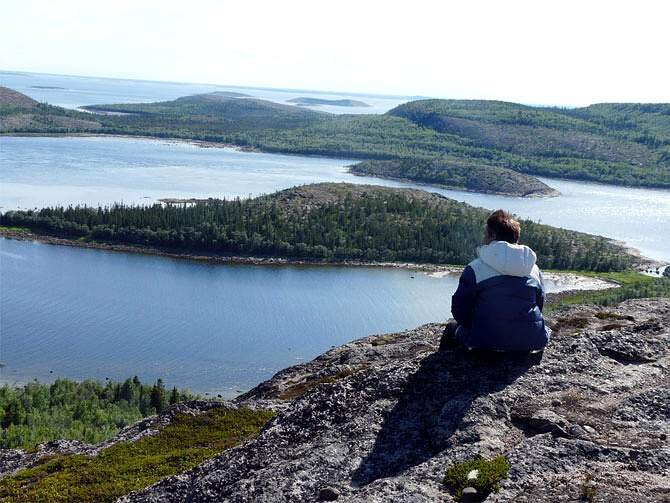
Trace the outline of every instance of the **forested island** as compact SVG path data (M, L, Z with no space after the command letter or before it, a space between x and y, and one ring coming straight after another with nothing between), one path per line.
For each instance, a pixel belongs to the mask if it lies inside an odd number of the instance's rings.
M418 181L436 180L441 185L488 192L496 184L464 182L463 173L470 169L491 182L505 172L504 178L512 180L513 173L525 175L495 188L497 193L507 193L509 187L516 185L510 195L538 194L533 188L541 184L534 176L548 176L632 186L670 188L670 104L602 104L572 109L527 106L497 101L460 100L418 100L401 105L384 114L338 115L251 98L234 97L225 92L189 96L166 102L139 104L112 104L85 107L89 113L42 104L7 88L0 88L0 134L113 134L190 139L238 146L270 152L331 156L350 159L393 161L384 168L396 178ZM370 171L374 165L361 166L358 171Z
M188 253L232 254L336 263L350 261L373 262L404 262L463 265L470 261L481 242L481 234L488 211L435 194L417 190L346 184L321 183L284 190L270 195L249 199L221 200L214 199L178 204L156 204L151 206L71 207L46 208L34 211L8 211L0 216L0 224L6 228L26 228L39 235L63 237L84 242L118 243ZM616 271L630 268L635 260L622 246L606 238L561 229L523 220L522 241L537 252L540 266L544 268L598 271Z

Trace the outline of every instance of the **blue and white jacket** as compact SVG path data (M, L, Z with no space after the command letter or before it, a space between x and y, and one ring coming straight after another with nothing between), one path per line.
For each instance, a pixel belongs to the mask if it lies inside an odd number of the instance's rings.
M499 241L494 241L478 249L478 257L465 268L460 278L459 285L452 298L452 313L459 325L457 337L466 347L500 351L535 351L543 349L549 341L551 331L545 325L542 312L545 296L542 274L536 264L536 255L530 247Z

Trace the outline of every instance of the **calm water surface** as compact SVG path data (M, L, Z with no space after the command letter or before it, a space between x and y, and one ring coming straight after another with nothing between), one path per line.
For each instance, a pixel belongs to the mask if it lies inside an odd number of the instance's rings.
M426 322L446 319L450 308L450 296L457 283L453 275L440 278L404 270L370 268L214 265L162 258L14 241L0 238L0 358L5 367L0 370L3 381L48 380L55 376L111 378L120 379L137 374L146 379L164 378L170 383L202 391L230 393L249 388L284 367L310 359L333 346L371 334L410 328Z
M54 246L0 239L0 363L0 380L19 383L34 378L46 380L59 376L121 379L136 374L149 381L161 376L170 384L229 395L247 389L286 366L312 358L330 347L368 334L400 330L447 318L456 279L389 269L328 267L215 266L168 259ZM352 176L345 171L349 161L200 148L186 143L110 138L0 138L0 206L6 209L72 203L105 204L117 201L150 203L161 197L224 197L257 195L300 184L322 181L341 181L409 187L414 185ZM602 234L626 241L649 256L670 261L670 192L545 180L564 195L550 199L522 199L425 188L476 205L490 208L505 207L524 217L572 229Z
M48 245L0 238L0 362L0 381L21 383L32 379L49 380L57 376L76 378L122 379L137 374L145 381L163 377L168 383L201 391L230 395L249 388L287 366L309 360L333 346L367 335L411 328L426 322L445 320L449 315L451 296L457 285L457 275L438 276L404 270L362 267L213 265L156 257ZM567 286L548 282L548 291L556 291Z

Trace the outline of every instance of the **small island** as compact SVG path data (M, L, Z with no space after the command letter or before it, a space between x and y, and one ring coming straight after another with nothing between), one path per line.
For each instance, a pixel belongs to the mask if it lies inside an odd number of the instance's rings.
M328 99L308 97L297 97L286 101L301 106L312 106L325 105L343 107L370 107L370 105L361 101L349 99Z
M58 86L38 85L32 85L31 88L35 89L54 90L61 90L66 89L66 88Z

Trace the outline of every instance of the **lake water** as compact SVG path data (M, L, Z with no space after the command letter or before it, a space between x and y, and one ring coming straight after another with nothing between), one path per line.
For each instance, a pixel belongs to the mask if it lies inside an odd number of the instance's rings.
M286 104L292 104L288 100L299 97L330 99L350 99L367 103L370 107L346 107L326 105L308 107L332 113L383 113L400 104L416 98L365 94L354 94L283 89L253 88L221 85L163 82L31 73L0 71L0 85L14 89L39 101L67 108L76 108L86 105L120 103L141 103L172 100L183 96L220 91L228 91L246 94L253 97Z
M102 137L51 138L45 137L0 137L0 211L69 203L108 204L119 201L130 203L150 203L164 197L243 197L267 193L297 185L316 182L370 183L398 187L418 187L489 209L504 208L521 216L552 225L611 237L625 242L638 249L646 256L670 262L670 190L638 189L551 179L542 180L562 193L560 197L543 199L508 197L434 188L349 174L346 167L354 161L298 156L243 152L231 149L203 148L183 142Z
M362 336L414 327L423 322L445 320L457 279L450 275L441 278L402 270L367 268L210 265L162 258L54 246L0 239L0 363L0 380L12 383L38 378L45 381L58 376L120 379L137 374L146 381L162 376L169 384L230 396L237 390L246 390L283 367L309 359L333 346ZM304 183L332 180L408 187L413 185L355 176L346 173L346 160L241 152L229 149L201 148L187 143L119 138L31 138L0 137L0 205L5 209L70 203L151 202L161 197L222 197L257 195ZM573 229L604 234L628 242L654 258L670 260L670 192L546 180L564 195L551 199L522 199L425 188L486 208L505 207L522 216Z
M402 330L449 317L451 296L457 285L457 275L433 275L405 270L365 267L214 265L167 258L49 245L0 238L0 363L0 381L12 383L38 379L47 381L57 377L122 379L136 374L148 381L161 377L170 385L185 386L198 391L231 396L238 390L247 390L284 367L306 361L334 346L371 334ZM548 292L567 288L547 280Z

